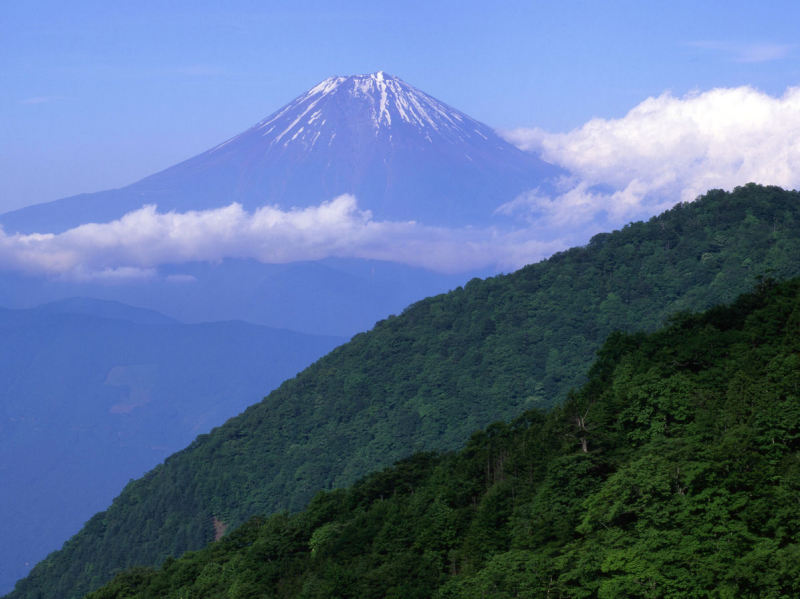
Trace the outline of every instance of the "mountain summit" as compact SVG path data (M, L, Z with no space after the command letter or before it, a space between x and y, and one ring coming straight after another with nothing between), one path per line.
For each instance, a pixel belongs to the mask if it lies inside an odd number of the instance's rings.
M318 142L334 145L337 132L336 126L349 122L352 126L345 129L363 129L366 134L373 132L375 137L388 136L387 142L393 146L393 131L404 128L414 130L430 144L434 143L433 137L440 137L448 141L464 141L476 136L486 140L491 131L484 125L405 83L400 79L380 71L374 74L346 77L329 77L282 109L255 126L254 130L265 136L270 135L270 146L280 143L285 147L293 143L300 143L308 150ZM344 119L328 122L327 117L334 117L341 108ZM348 114L347 105L352 108Z
M105 222L146 204L156 204L160 210L186 211L217 207L237 201L249 210L268 203L285 208L317 205L345 192L355 194L362 209L370 209L376 219L413 220L428 224L457 226L486 224L496 207L562 173L559 169L505 142L491 128L393 76L380 71L372 74L328 78L244 132L195 157L121 189L80 195L7 213L0 218L7 231L58 231L87 222Z
M337 146L342 150L345 143L352 141L369 142L369 137L380 138L391 148L400 148L405 141L425 142L429 145L444 143L459 143L480 146L487 141L501 151L505 150L507 145L497 138L490 128L413 87L398 78L380 71L369 75L328 78L282 109L255 126L251 131L269 137L269 146L297 144L308 151L318 143ZM336 139L338 133L357 133L364 136L354 140ZM212 152L226 146L227 141Z

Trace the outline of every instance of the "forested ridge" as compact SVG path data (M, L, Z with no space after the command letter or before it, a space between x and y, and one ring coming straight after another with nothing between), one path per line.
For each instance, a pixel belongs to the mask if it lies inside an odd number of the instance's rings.
M584 386L551 412L529 411L508 424L499 422L473 435L462 452L442 454L418 453L345 489L319 493L302 513L253 519L217 543L164 564L160 570L137 568L122 574L88 599L351 597L355 598L668 597L795 597L800 595L800 512L796 506L800 486L800 278L778 285L767 281L729 307L716 307L701 315L683 315L655 334L615 334L604 344Z
M300 510L321 489L347 486L366 474L419 451L457 449L476 430L496 420L509 420L532 408L549 408L562 402L571 388L581 385L599 347L612 331L654 330L671 314L731 301L765 275L779 278L800 275L800 193L749 184L730 193L715 190L694 202L682 204L653 219L594 237L586 247L569 250L508 275L473 281L452 292L415 303L400 315L379 322L371 332L358 335L225 425L200 438L141 479L131 482L108 510L93 517L81 531L19 583L9 598L78 597L108 581L115 571L134 565L156 565L169 556L200 548L214 538L214 518L234 527L256 514Z

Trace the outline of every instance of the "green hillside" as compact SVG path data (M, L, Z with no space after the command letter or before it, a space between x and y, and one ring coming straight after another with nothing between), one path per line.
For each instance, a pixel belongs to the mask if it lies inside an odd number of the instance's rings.
M668 315L729 301L752 287L761 275L783 278L800 274L800 193L750 185L730 193L714 191L695 202L678 206L660 216L593 239L586 247L573 249L506 276L472 281L461 289L416 303L399 316L379 322L371 332L360 335L322 359L239 416L196 441L139 480L130 483L107 511L93 517L81 532L34 569L9 598L77 597L109 580L114 571L137 564L156 565L166 557L202 547L215 536L215 522L234 527L254 515L302 509L318 490L344 486L417 451L456 449L474 431L494 421L510 419L531 408L548 408L565 400L569 389L581 384L599 346L613 330L654 330Z
M600 352L588 382L561 407L545 414L531 410L508 425L499 422L472 436L465 449L455 455L418 454L361 481L346 491L321 492L302 513L253 519L221 541L167 563L158 571L141 567L122 574L89 599L253 598L278 597L326 598L697 597L797 597L800 593L800 514L796 505L800 486L800 278L781 285L762 284L758 292L741 297L732 307L717 307L702 315L683 317L656 334L613 335Z

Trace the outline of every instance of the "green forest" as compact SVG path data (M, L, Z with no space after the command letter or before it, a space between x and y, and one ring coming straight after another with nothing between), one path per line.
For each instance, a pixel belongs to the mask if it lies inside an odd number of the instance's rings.
M712 191L694 202L679 205L657 217L594 237L586 246L572 249L508 275L473 281L449 293L422 300L332 352L237 417L196 441L139 480L132 481L107 510L94 516L79 533L39 565L7 597L14 599L46 597L77 598L107 582L115 573L134 565L157 566L167 558L202 548L215 537L215 523L231 530L255 515L299 512L322 490L341 488L414 453L459 450L474 431L503 420L470 440L465 454L415 458L402 467L363 481L353 489L316 497L305 516L281 516L245 526L228 540L253 538L262 528L296 530L300 563L307 559L309 526L317 531L315 509L343 515L358 489L365 491L364 518L394 504L375 502L364 489L411 469L409 488L475 466L468 456L489 452L487 471L492 484L478 493L475 480L463 479L464 492L432 502L452 537L438 553L409 554L415 559L444 559L441 571L454 573L440 591L454 593L487 585L504 571L528 568L528 551L548 560L547 580L569 594L581 572L636 568L632 556L643 547L628 547L628 529L614 515L636 497L607 498L592 508L597 517L577 521L579 508L611 475L635 477L659 469L654 462L614 470L616 451L625 452L615 427L626 426L641 445L664 444L655 454L670 462L685 454L668 438L687 423L649 404L640 388L638 413L624 402L588 400L600 371L637 338L615 335L605 348L588 384L586 375L604 341L614 332L652 331L679 315L731 301L763 280L800 276L800 193L748 184L731 192ZM323 589L335 576L339 562L322 560L328 538L324 530L315 537L321 544L312 557L331 571L329 576L315 567L281 583L291 588ZM590 408L582 438L589 453L565 451L569 409ZM573 564L582 550L574 526L581 526L581 543L611 543L619 548L617 565L596 562L594 549ZM531 458L521 449L557 425L565 429L537 445L546 454ZM689 461L677 478L684 485L694 477L720 477ZM407 576L409 564L399 559L381 566L388 581ZM531 476L530 521L521 516L522 480ZM688 385L683 370L681 376L647 379L651 385ZM371 563L354 559L341 573L348 576ZM511 476L509 468L524 461L527 474ZM339 539L339 520L331 519L330 540ZM405 487L387 483L388 499ZM496 522L496 527L473 524L472 517ZM631 389L648 382L631 373ZM614 421L621 406L630 423ZM656 549L662 540L637 540ZM704 451L723 450L723 445L712 443ZM656 436L658 426L671 433L664 438ZM509 455L493 454L495 444ZM642 514L653 507L643 500ZM280 568L296 567L291 559Z
M795 597L800 595L800 375L800 278L780 284L767 280L728 307L716 307L700 315L681 314L655 334L613 334L602 347L585 384L556 409L528 411L509 423L498 422L472 435L462 451L440 454L418 453L345 489L318 493L303 512L254 518L218 542L165 564L161 569L135 568L117 576L110 585L89 595L89 599L327 597L377 598L646 597Z

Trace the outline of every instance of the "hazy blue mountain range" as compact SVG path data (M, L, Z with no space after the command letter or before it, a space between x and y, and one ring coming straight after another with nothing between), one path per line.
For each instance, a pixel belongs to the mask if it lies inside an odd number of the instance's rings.
M247 210L271 203L285 208L315 205L346 192L357 195L360 207L371 210L378 219L409 220L448 226L481 225L491 218L494 209L523 191L545 184L546 180L564 173L558 168L514 147L485 125L396 78L381 72L366 75L328 78L244 132L195 157L123 188L75 196L18 210L0 216L0 221L8 232L57 232L88 222L107 222L146 204L155 204L163 211L200 210L240 202Z
M186 325L152 311L79 297L26 310L0 309L0 378L3 382L0 409L0 509L6 516L5 534L0 545L0 589L7 590L37 562L75 532L93 513L105 507L129 479L137 477L191 440L229 418L342 341L338 338L306 335L239 322L222 322Z
M263 264L253 260L229 259L219 263L197 262L161 267L159 276L147 281L137 280L106 282L71 280L10 272L0 273L0 305L25 308L77 296L121 302L157 311L183 322L201 322L225 320L238 320L314 334L346 336L369 329L375 322L421 298L448 290L462 284L468 277L484 275L488 272L444 274L385 261L331 258L319 261L284 264Z

